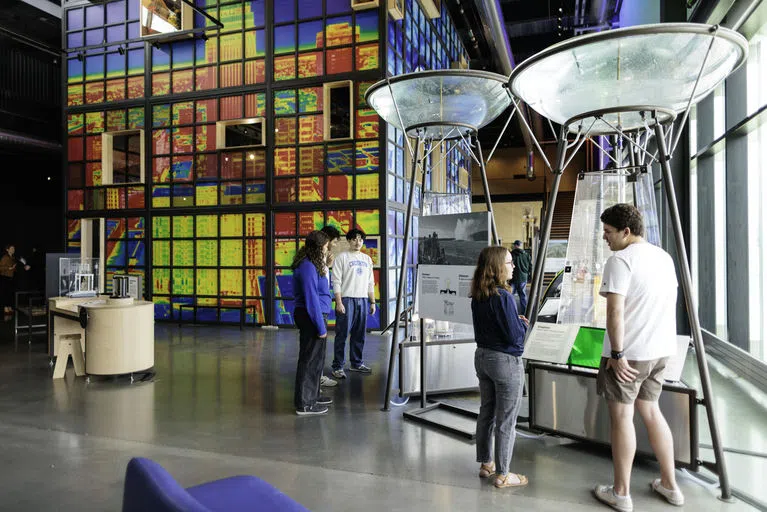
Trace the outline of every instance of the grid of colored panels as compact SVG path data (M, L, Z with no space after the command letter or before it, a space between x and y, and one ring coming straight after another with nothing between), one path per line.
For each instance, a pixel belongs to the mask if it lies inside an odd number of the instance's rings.
M302 212L277 212L273 214L274 237L275 295L275 323L279 325L293 325L294 297L291 265L297 250L303 245L306 235L327 225L335 226L343 235L353 228L360 229L367 234L366 247L362 250L370 255L375 264L381 262L381 226L380 211L376 209L369 210L337 210ZM368 318L368 328L379 328L381 324L379 307L376 312ZM376 282L375 291L376 301L380 300L380 270L376 269L374 273ZM334 325L336 312L332 311L329 317L329 323Z
M104 288L107 293L112 293L112 279L115 274L126 274L139 275L144 279L146 266L145 217L105 218L105 231L103 239L105 240L105 261L106 268ZM144 281L145 290L147 285Z
M151 49L151 95L156 96L233 87L251 86L265 83L265 60L267 52L265 25L265 0L251 0L221 1L219 6L215 0L198 0L196 4L223 24L223 28L218 28L200 14L195 14L195 28L207 27L206 39L201 38L162 44Z
M155 304L155 317L159 319L180 319L207 322L239 323L241 319L241 307L246 306L246 323L265 323L264 303L266 280L266 218L264 213L246 213L242 214L211 214L156 216L152 218L152 293Z
M414 0L406 0L403 20L395 20L389 17L387 43L387 71L391 76L414 71L441 69L449 69L452 62L463 60L468 63L468 57L443 1L441 16L430 20L424 13L419 3Z
M81 231L81 219L67 219L67 236L66 253L80 253L82 232Z
M153 208L256 204L263 204L266 200L266 149L257 148L217 151L217 131L216 122L245 118L261 117L265 115L265 98L263 93L256 93L193 101L188 101L153 105L152 110L151 150L152 198Z
M354 71L374 70L379 68L379 14L377 9L353 11L349 0L329 0L312 2L304 0L274 0L273 65L275 81L350 73Z
M144 45L139 36L139 0L117 0L112 2L67 9L64 18L67 77L67 106L110 102L144 97Z
M352 116L355 139L335 142L323 142L323 87L311 87L275 91L273 100L275 120L274 183L274 201L278 203L365 200L380 200L379 145L379 116L367 108L358 91L364 91L370 84L361 82L355 88L355 94L359 100Z
M141 106L134 108L87 112L67 115L67 184L68 194L67 207L68 211L91 210L109 210L142 209L146 207L145 196L145 186L141 184L113 185L104 186L102 182L102 133L116 131L145 129L144 110Z

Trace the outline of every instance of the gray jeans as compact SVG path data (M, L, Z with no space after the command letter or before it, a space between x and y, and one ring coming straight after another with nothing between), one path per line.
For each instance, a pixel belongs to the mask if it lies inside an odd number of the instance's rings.
M515 427L522 399L524 376L522 358L490 349L478 347L475 353L475 367L480 386L481 406L476 429L477 462L484 463L492 462L491 451L492 443L491 436L495 430L495 453L496 473L500 475L508 474L516 435Z

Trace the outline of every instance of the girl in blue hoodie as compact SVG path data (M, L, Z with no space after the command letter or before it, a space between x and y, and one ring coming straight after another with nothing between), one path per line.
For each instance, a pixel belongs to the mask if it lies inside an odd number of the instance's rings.
M329 296L326 261L329 237L321 231L314 231L307 236L305 246L297 253L292 265L293 271L293 286L295 297L294 319L299 331L300 348L296 376L294 401L298 416L320 415L328 412L328 406L333 400L319 395L319 386L322 373L327 337L326 319L330 309L330 302L322 299Z

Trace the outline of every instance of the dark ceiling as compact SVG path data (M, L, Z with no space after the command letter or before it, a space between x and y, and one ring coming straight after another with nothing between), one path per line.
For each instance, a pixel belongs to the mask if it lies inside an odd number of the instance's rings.
M622 0L498 0L514 64L519 64L526 59L552 45L579 34L612 28L618 23ZM500 46L496 41L488 41L487 20L481 19L477 4L482 0L444 0L457 26L470 57L472 69L481 69L503 73L495 56ZM492 146L499 136L508 117L508 113L499 116L497 120L480 131L480 138L484 146ZM499 147L519 147L524 145L519 123L513 121L500 142ZM539 139L552 139L551 130L538 119L534 124L537 128L535 133Z

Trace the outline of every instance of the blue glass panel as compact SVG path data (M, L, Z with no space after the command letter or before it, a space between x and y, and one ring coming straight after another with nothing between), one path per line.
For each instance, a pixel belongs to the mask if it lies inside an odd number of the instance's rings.
M70 79L70 81L74 81L72 79L82 80L83 72L83 62L82 62L75 58L76 59L68 59L68 76Z
M115 42L122 41L126 40L126 29L124 24L114 26L106 28L106 38L108 42Z
M125 56L118 53L111 53L106 56L107 74L108 77L112 76L125 75Z
M83 9L78 8L67 10L67 30L78 30L83 28L84 24L84 18Z
M132 70L139 69L143 69L144 65L144 49L137 49L128 51L128 69Z
M82 32L76 32L68 34L67 39L67 48L76 48L84 46L84 40Z
M98 45L102 43L104 39L104 32L102 28L97 29L89 30L85 32L85 37L86 45L90 46L93 45Z
M193 55L194 45L192 41L184 41L173 44L173 53L174 67L178 67L182 63L191 66L193 61Z
M199 307L197 310L197 321L204 322L217 322L217 309L209 307ZM222 321L224 321L223 314L222 315ZM239 319L236 321L239 322Z
M322 16L322 2L318 0L298 0L298 18L303 19Z
M124 22L126 19L126 4L125 0L118 0L106 4L106 20L107 24L111 24L115 23Z
M278 288L275 292L278 296L283 297L293 297L294 290L293 283L293 275L276 275L276 284Z
M295 0L274 0L274 23L281 23L295 20Z
M154 315L155 319L171 319L171 308L169 303L157 303L157 301L154 305Z
M167 69L170 65L170 48L166 45L162 45L159 49L152 46L152 65L153 69Z
M264 8L265 0L252 0L246 3L246 11L247 15L252 17L253 26L257 27L265 25L265 19ZM246 26L248 25L248 21L246 19Z
M103 53L102 55L90 56L86 57L85 63L86 75L86 79L103 78L104 72L104 58Z
M93 6L86 7L85 12L85 27L99 27L104 25L104 11L102 5L95 5Z
M288 53L294 53L296 48L295 31L295 25L286 25L288 26L275 27L274 32L274 54Z
M139 36L139 32L140 26L138 22L133 22L128 24L128 39L133 40L133 39L137 39L141 36Z
M241 310L237 309L221 308L221 322L226 323L240 323Z
M347 12L351 10L351 2L348 0L326 0L326 15L330 15Z
M128 0L128 5L127 20L137 20L139 17L139 0Z

